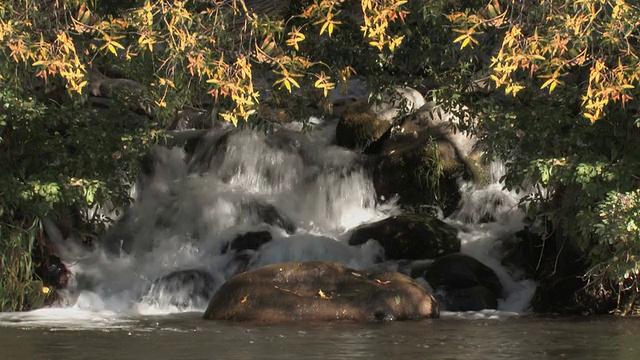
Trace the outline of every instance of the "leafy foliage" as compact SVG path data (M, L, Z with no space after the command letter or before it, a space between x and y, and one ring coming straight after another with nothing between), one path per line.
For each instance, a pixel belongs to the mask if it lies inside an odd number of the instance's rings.
M448 16L456 25L459 37L454 40L464 49L495 44L487 69L495 90L504 90L504 95L494 91L490 97L476 98L468 104L477 110L476 122L466 125L482 134L492 156L506 159L509 170L505 178L509 187L518 187L526 181L534 184L539 191L525 199L532 216L544 215L571 240L572 245L582 250L592 268L585 276L592 292L609 292L634 299L639 288L636 280L639 232L635 225L638 212L637 193L640 175L639 121L638 103L640 35L639 31L640 9L635 2L583 0L579 1L522 1L492 1L476 11L458 12Z
M502 38L500 47L491 59L492 79L497 87L504 87L505 93L515 95L526 87L546 88L550 94L558 86L576 87L580 94L582 115L593 122L604 118L609 102L616 102L623 106L633 98L640 78L639 58L637 48L640 37L640 7L634 2L618 0L601 1L591 0L569 1L546 1L534 2L526 0L507 2L493 1L476 13L455 13L449 17L461 27L457 31L462 34L453 41L461 42L461 48L478 44L477 38L485 29L492 32L499 31Z
M25 224L20 228L8 226L0 226L0 263L2 267L0 271L0 311L15 311L26 310L39 307L44 301L45 295L42 291L42 282L33 278L33 266L31 255L34 247L37 243L36 237L38 232L39 224L36 220L33 224Z

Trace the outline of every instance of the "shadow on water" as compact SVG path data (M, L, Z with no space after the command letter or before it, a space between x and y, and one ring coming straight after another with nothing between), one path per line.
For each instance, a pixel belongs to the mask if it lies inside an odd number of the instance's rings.
M345 323L260 325L254 324L233 324L201 320L198 312L171 316L147 317L124 323L119 327L85 329L30 325L2 322L0 345L4 359L197 359L315 359L338 358L388 359L394 357L405 359L419 358L446 359L637 359L640 354L639 320L608 317L562 318L528 316L488 316L481 314L447 314L442 319L414 322L366 324Z

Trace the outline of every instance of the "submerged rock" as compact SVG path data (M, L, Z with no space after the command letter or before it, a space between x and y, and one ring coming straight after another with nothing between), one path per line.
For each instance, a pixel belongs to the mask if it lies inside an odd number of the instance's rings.
M360 245L372 239L381 244L384 250L387 259L396 260L407 259L411 260L432 259L444 255L460 251L460 241L457 237L457 229L434 217L423 215L409 215L405 214L388 218L374 223L362 225L354 229L349 241L349 245Z
M240 274L227 281L218 291L211 301L204 315L204 319L242 321L254 321L267 323L297 321L334 321L341 320L364 321L405 320L433 318L439 317L439 308L436 300L411 278L396 272L372 273L350 269L336 263L318 262L291 262L266 266Z
M441 306L443 311L478 311L486 309L497 309L498 302L494 293L485 287L481 286L477 286L461 289L438 290L434 295Z
M191 308L204 308L214 294L216 289L216 280L211 274L203 270L195 269L186 269L172 272L155 280L147 292L143 297L141 302L151 305L161 307L173 306L181 310L185 310Z

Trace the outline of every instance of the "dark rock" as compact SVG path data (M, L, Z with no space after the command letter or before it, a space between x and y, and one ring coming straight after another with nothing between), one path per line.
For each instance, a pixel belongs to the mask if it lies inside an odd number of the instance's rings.
M462 289L450 289L445 291L441 290L436 292L435 296L441 306L441 310L452 311L477 311L485 309L497 309L497 304L498 306L496 295L490 290L483 286L476 286Z
M176 111L171 123L168 128L168 130L179 130L202 129L207 129L211 127L213 123L212 117L209 112L204 110L191 108L183 108L183 109Z
M230 242L228 246L228 250L239 252L247 250L256 250L260 247L266 243L270 242L272 239L272 234L268 231L256 231L254 232L248 232L237 236ZM228 252L226 248L223 252L224 253Z
M259 200L245 201L241 206L243 212L249 217L255 217L261 222L276 227L278 227L284 230L289 234L293 234L297 228L295 224L287 217L283 214L279 212L277 208L273 205Z
M568 276L580 276L586 269L585 259L582 254L570 244L568 240L550 231L549 234L541 234L527 227L515 233L512 238L506 239L502 242L505 255L502 261L503 265L520 270L525 272L526 277L538 280L554 275L561 277Z
M141 115L146 115L152 117L154 113L152 104L142 96L144 87L139 83L131 79L119 78L110 78L99 72L96 68L91 68L88 73L88 87L92 96L98 97L102 97L115 100L112 107L117 109L123 107L123 102L132 110Z
M523 272L525 276L538 282L538 286L530 305L536 313L555 313L569 315L591 313L608 313L618 306L618 298L610 295L615 292L610 289L588 286L588 279L583 276L591 266L588 262L585 254L574 245L570 239L562 235L562 228L537 231L528 227L516 233L513 237L503 241L504 250L506 254L502 261L503 265Z
M427 269L423 276L436 291L441 289L447 292L451 290L471 288L480 286L486 288L492 292L495 298L501 298L503 291L502 285L498 277L493 270L471 256L459 253L454 253L437 258Z
M206 306L214 294L216 289L216 280L211 274L203 270L195 269L175 271L159 278L154 281L142 299L145 303L162 307L170 306L174 306L181 310L192 308L202 308Z
M626 310L637 313L637 310L633 309L634 303L628 303L627 294L622 294L619 304L617 296L611 296L618 288L609 287L597 288L593 286L589 286L588 282L581 273L580 275L574 275L552 276L541 280L531 303L534 312L547 314L550 313L566 315L603 314L611 314L612 310L617 308L630 306Z
M350 269L336 263L314 262L293 262L266 266L237 275L225 283L218 291L211 301L204 315L204 319L240 321L252 321L268 323L298 321L334 321L341 320L364 321L403 320L434 318L439 316L438 304L433 297L428 294L412 279L399 273L369 273Z
M190 140L185 145L185 150L188 156L188 168L190 173L207 173L214 164L213 169L218 167L223 160L230 137L238 131L236 130L230 130L224 131L210 132L203 136Z
M451 226L434 217L421 215L398 215L373 223L360 226L354 229L349 241L349 245L361 245L372 238L381 244L385 251L386 258L395 260L406 259L412 260L431 259L447 254L460 251L460 241L457 237L457 230Z

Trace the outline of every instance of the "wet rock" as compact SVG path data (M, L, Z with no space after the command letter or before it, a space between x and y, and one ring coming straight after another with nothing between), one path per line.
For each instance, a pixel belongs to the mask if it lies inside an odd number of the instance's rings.
M525 272L526 277L538 280L552 276L562 277L567 276L580 276L587 268L583 254L566 239L554 233L542 234L528 227L515 233L512 237L502 241L504 256L502 260L502 265Z
M470 288L480 286L487 288L498 298L502 297L503 289L502 285L498 277L493 270L476 259L468 255L458 253L454 253L437 258L427 269L423 276L430 284L435 289L443 289L445 290Z
M211 274L203 270L195 269L175 271L159 278L154 281L142 299L143 303L160 307L165 307L172 306L182 310L197 308L204 308L215 293L216 287L216 280Z
M225 283L218 291L211 301L204 315L204 319L240 321L252 321L268 323L299 321L336 321L340 320L365 321L407 320L439 317L438 303L412 279L399 273L371 273L350 269L336 263L316 262L292 262L266 266L237 275Z
M144 91L144 87L139 83L131 79L119 78L110 78L101 73L95 68L91 68L88 73L88 88L92 96L101 98L105 98L114 100L109 107L118 108L123 108L123 100L130 109L142 115L153 116L154 114L153 108L150 103L142 95Z
M409 209L414 209L424 204L437 205L442 208L446 216L450 215L456 208L460 199L458 179L471 180L478 183L488 183L489 173L480 160L482 154L477 147L477 140L453 129L450 119L453 115L441 111L432 104L427 104L416 113L409 116L389 138L383 141L378 157L374 158L373 166L373 180L377 193L387 199L399 195L399 204Z
M284 230L289 234L293 234L297 228L293 221L278 211L278 210L274 205L257 200L244 202L241 206L242 212L248 216L257 218L261 222L276 227L278 227Z
M477 311L485 309L496 309L498 304L495 294L490 290L483 286L468 287L470 288L458 289L440 290L436 292L435 296L441 306L441 310L446 311Z
M222 161L225 152L226 152L228 143L231 136L238 132L235 130L223 131L210 132L202 136L192 139L185 144L185 151L188 156L188 169L190 173L206 173L213 167L214 169L218 167Z
M370 110L370 106L366 100L361 100L354 103L347 108L342 115L336 127L336 141L337 145L350 149L362 152L381 138L386 131L392 126L392 122L379 119L375 113Z
M629 313L625 315L637 314L637 298L632 296L631 303L627 293L623 293L620 298L611 295L617 290L617 285L611 285L597 288L589 284L582 274L576 275L558 275L541 280L532 300L531 305L535 313L571 315L602 314L611 314L614 309L620 308Z
M498 298L502 298L503 288L501 283L494 271L471 256L459 253L442 256L427 266L421 273L417 267L411 274L415 277L423 276L432 287L444 309L451 311L475 311L483 309L497 309Z
M224 254L229 250L238 252L242 252L246 250L256 250L265 244L272 240L272 234L268 231L257 231L253 232L248 232L237 236L229 243L228 248L223 251Z
M425 104L424 97L417 91L407 87L400 87L381 95L379 99L373 99L370 95L368 98L359 100L349 105L341 115L336 128L336 143L341 146L361 152L371 152L373 147L381 140L398 118L413 112Z
M252 231L237 236L230 242L226 246L221 253L225 254L232 250L233 254L233 259L231 260L227 270L229 274L238 274L247 270L251 265L251 261L258 255L256 255L264 246L272 241L272 234L268 231Z
M543 229L534 229L527 227L502 242L506 254L502 261L503 265L512 269L523 272L525 277L533 279L539 283L531 303L533 310L538 313L580 314L591 313L607 313L616 308L618 299L606 294L612 294L611 289L596 289L588 286L588 279L583 277L590 267L583 252L575 247L570 239L563 236L560 228L550 229L546 235Z
M388 218L374 223L362 225L354 229L349 241L349 245L361 245L372 238L381 244L384 249L386 258L395 260L406 259L412 260L431 259L444 255L460 251L460 241L457 237L457 230L451 226L434 217L422 215L410 215L406 214Z

